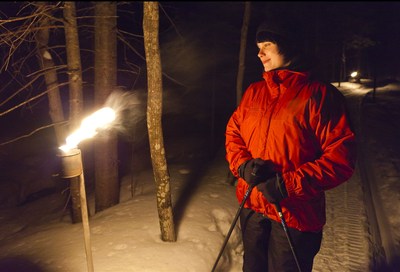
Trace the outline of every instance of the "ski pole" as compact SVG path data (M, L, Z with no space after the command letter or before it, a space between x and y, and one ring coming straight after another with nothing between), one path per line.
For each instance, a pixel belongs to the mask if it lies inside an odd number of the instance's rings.
M276 209L281 220L281 223L285 233L290 247L299 272L301 272L301 268L295 251L289 234L285 220L280 206L279 203L274 203Z
M231 225L224 242L221 248L218 256L211 271L214 272L216 268L220 258L222 255L226 245L228 241L235 226L242 209L254 186L255 185L250 185L247 191L246 191L242 201L238 209L234 219Z

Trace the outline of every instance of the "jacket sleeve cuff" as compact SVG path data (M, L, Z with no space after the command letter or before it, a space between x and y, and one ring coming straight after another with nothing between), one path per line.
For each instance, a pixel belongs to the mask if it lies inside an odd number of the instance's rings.
M248 157L242 157L241 159L236 161L230 165L230 168L234 176L241 178L240 174L239 173L240 170L239 169L242 165L246 163L249 159Z
M245 168L247 164L250 160L247 160L245 161L241 164L240 165L237 170L238 174L240 178L244 178L244 176Z
M291 174L289 173L291 172L285 172L287 173L282 173L281 176L283 183L284 187L285 185L286 191L288 196L294 196L295 194L294 182L292 182L293 179ZM285 182L288 181L290 182Z
M284 198L288 197L288 193L286 187L285 181L280 173L277 173L277 178L278 180L277 185L280 192L282 196L282 198Z

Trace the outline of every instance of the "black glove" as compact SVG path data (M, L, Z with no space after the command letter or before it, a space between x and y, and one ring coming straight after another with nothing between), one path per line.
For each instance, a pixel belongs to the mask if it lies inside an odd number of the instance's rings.
M257 185L257 189L262 193L269 203L275 204L279 204L281 200L287 197L288 195L284 181L280 174L276 174L275 176L270 178L264 182L261 182L261 183Z
M274 164L269 160L263 160L259 158L255 159L252 159L245 162L240 166L238 170L239 176L245 180L250 186L255 186L261 182L266 181L269 177L275 176Z

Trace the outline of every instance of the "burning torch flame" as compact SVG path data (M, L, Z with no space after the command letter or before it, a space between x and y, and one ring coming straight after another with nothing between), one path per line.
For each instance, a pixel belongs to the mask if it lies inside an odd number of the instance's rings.
M107 127L111 122L115 120L116 116L115 112L112 108L108 107L104 107L86 118L82 120L80 128L66 138L66 144L60 147L59 147L62 151L67 152L72 149L77 147L77 146L82 140L90 138L96 135L99 129L103 129Z

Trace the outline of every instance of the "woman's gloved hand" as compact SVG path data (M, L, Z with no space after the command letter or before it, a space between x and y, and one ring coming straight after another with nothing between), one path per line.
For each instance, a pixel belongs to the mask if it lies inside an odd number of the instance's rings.
M279 173L265 181L258 184L257 188L263 195L267 200L270 203L275 204L279 204L281 200L282 200L287 197L288 197L288 195L284 181Z
M252 159L245 162L240 166L238 170L239 176L245 180L250 186L255 186L261 182L263 182L270 178L275 176L276 173L274 169L274 164L269 160L263 160L259 158L255 158L257 159Z

